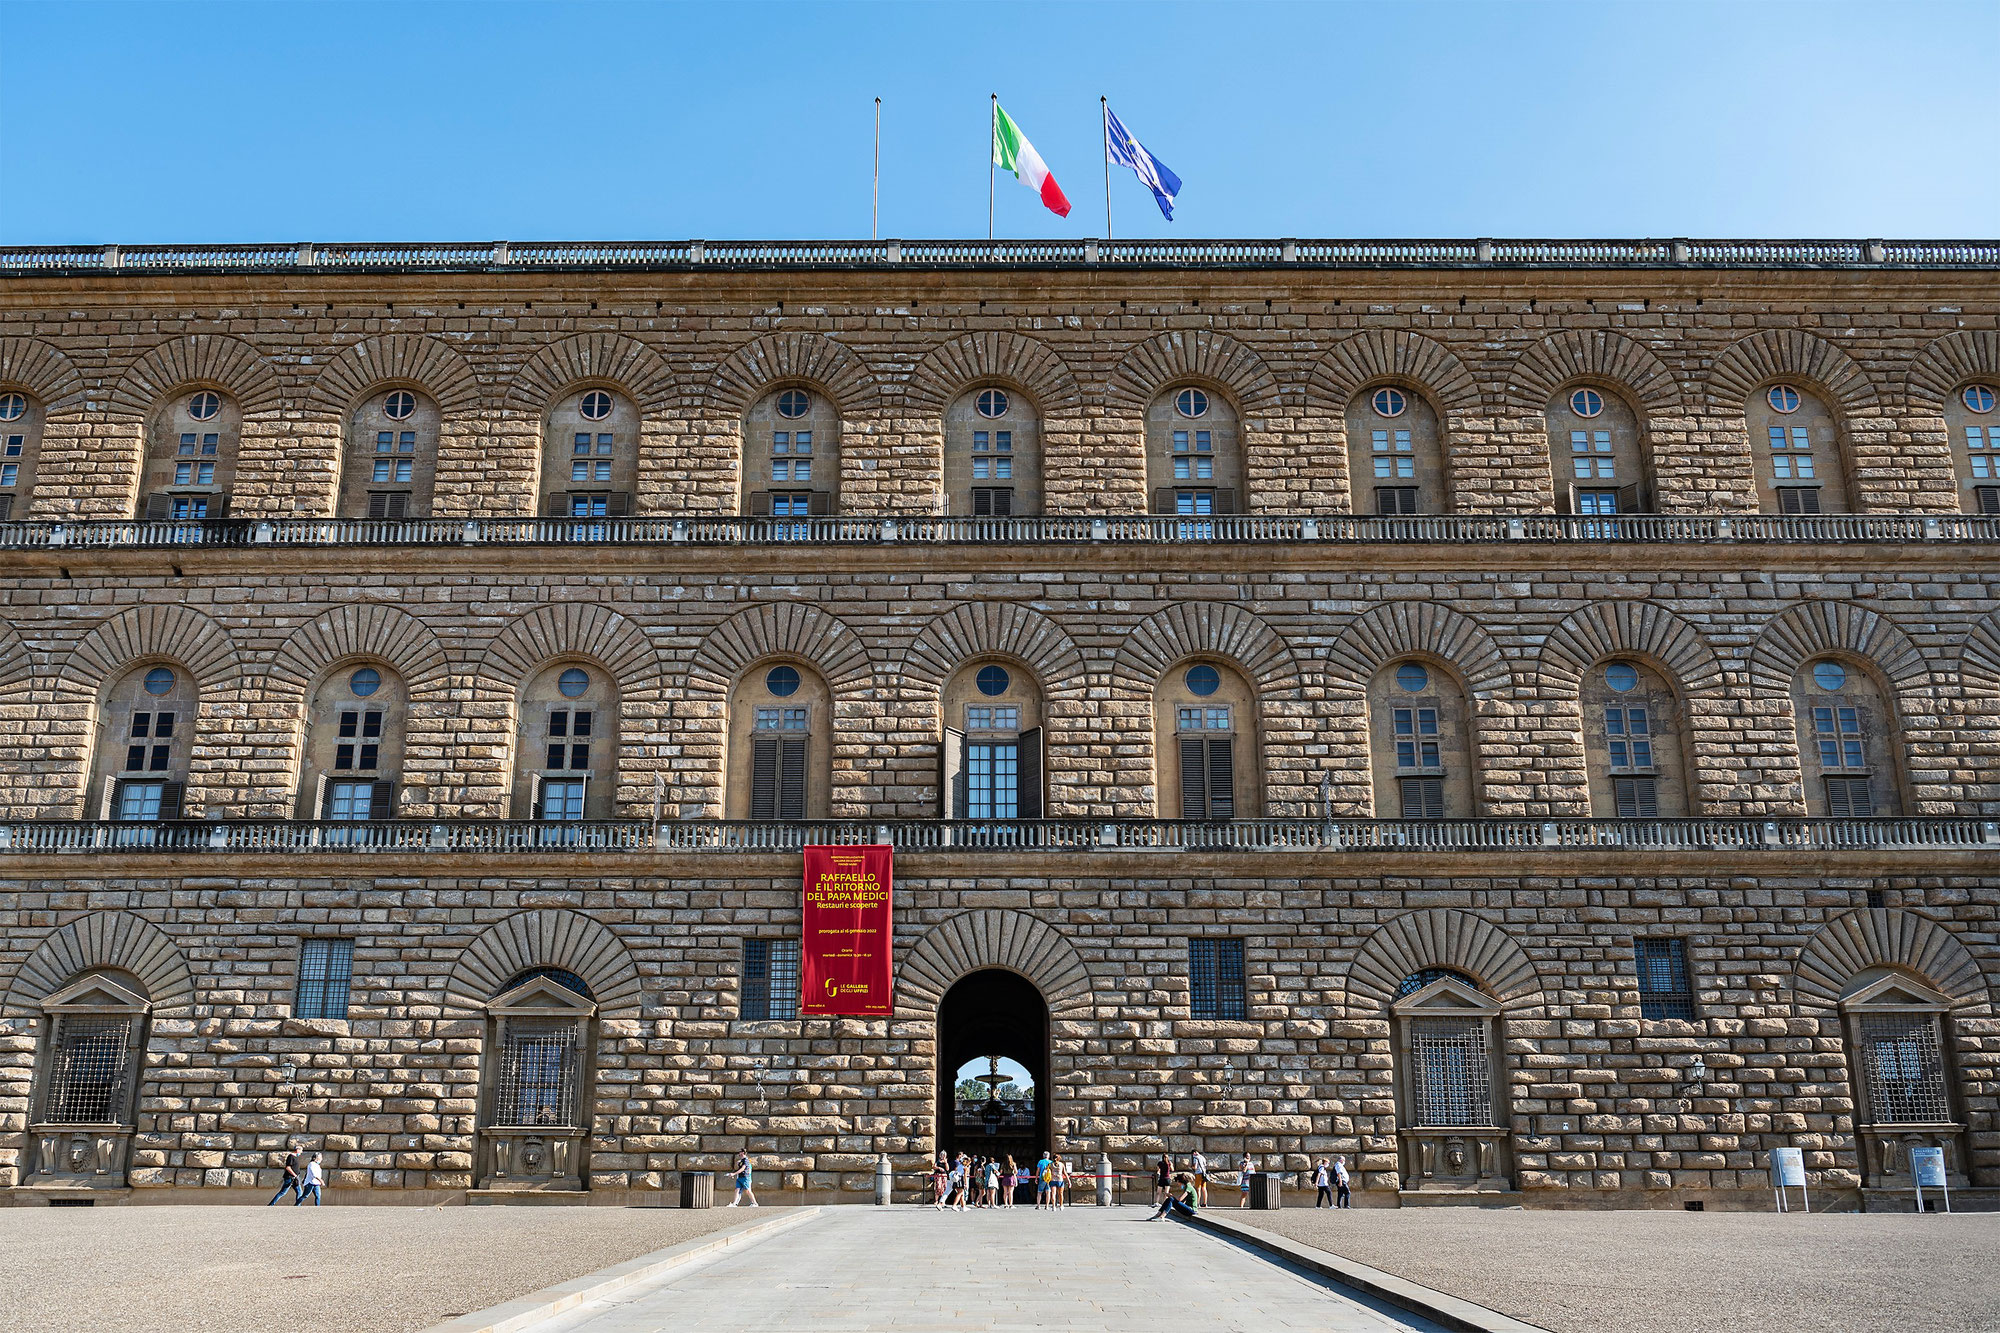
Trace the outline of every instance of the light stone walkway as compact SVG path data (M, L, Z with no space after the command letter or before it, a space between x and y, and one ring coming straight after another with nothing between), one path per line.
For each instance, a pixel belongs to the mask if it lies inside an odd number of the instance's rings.
M535 1326L534 1333L642 1333L653 1330L749 1333L808 1328L816 1333L858 1333L865 1330L960 1330L996 1333L1036 1329L1211 1333L1310 1329L1330 1333L1371 1333L1439 1327L1356 1296L1337 1294L1285 1267L1175 1222L1146 1223L1149 1210L1136 1207L942 1214L923 1207L878 1208L831 1207L812 1221Z

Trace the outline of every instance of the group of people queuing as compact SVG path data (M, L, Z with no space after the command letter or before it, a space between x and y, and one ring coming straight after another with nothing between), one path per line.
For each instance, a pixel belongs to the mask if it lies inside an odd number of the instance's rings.
M934 1209L964 1211L970 1208L1012 1208L1020 1185L1033 1181L1036 1209L1069 1207L1073 1169L1064 1157L1045 1151L1031 1168L1020 1166L1012 1155L989 1157L959 1153L955 1160L945 1153L938 1153L932 1168Z

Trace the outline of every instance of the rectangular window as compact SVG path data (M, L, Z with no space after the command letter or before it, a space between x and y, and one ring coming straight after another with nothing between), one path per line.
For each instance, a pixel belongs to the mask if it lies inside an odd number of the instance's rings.
M1612 781L1616 817L1628 819L1658 818L1657 779L1650 777L1614 777Z
M1181 818L1204 820L1228 820L1234 818L1233 739L1226 736L1204 738L1198 735L1184 735L1180 738Z
M1230 709L1227 705L1214 707L1182 707L1177 710L1177 731L1230 731Z
M806 817L807 740L803 735L765 734L753 735L750 804L750 817L755 820L800 820ZM802 710L769 710L767 711L804 714ZM766 710L758 709L760 717Z
M1190 1017L1198 1019L1247 1019L1247 991L1243 940L1222 938L1196 938L1188 940L1188 962L1191 992Z
M1019 707L1011 706L968 706L966 710L966 727L968 731L1019 731Z
M1441 766L1438 715L1436 708L1393 708L1392 717L1398 768L1436 768Z
M326 820L342 822L370 820L373 816L376 783L372 781L341 781L330 783L327 788Z
M175 520L203 520L208 517L209 505L208 497L202 496L172 498L170 517Z
M967 817L974 819L1014 819L1019 817L1019 743L1002 743L972 742L965 749L967 805Z
M1485 1020L1474 1018L1423 1018L1410 1021L1411 1090L1415 1125L1425 1127L1465 1127L1491 1125L1490 1070Z
M1010 487L973 487L971 493L973 516L1012 516L1014 490Z
M0 464L0 487L12 487L18 484L18 475L19 465L15 463Z
M368 497L368 518L376 520L399 520L409 517L411 494L407 492L369 492Z
M21 458L24 453L24 435L10 435L5 438L4 456L8 458Z
M1974 511L1979 514L1986 515L2000 514L2000 486L1982 486L1974 488Z
M1864 1075L1868 1093L1870 1121L1876 1125L1949 1123L1952 1119L1943 1073L1942 1051L1937 1020L1930 1014L1864 1014L1859 1020Z
M118 820L126 822L147 822L161 820L166 783L149 781L139 782L127 781L120 784L118 792Z
M1419 819L1432 820L1445 818L1444 781L1441 777L1405 777L1398 780L1401 818L1407 820Z
M44 1099L43 1117L47 1122L67 1124L113 1124L124 1119L132 1019L124 1016L67 1014L59 1016L48 1089Z
M1577 490L1575 494L1577 513L1589 516L1616 516L1620 511L1619 492L1615 490Z
M744 1020L789 1020L797 1017L799 958L800 945L797 940L744 939L743 944L742 982L740 1016Z
M1642 1017L1651 1020L1693 1020L1695 1016L1693 990L1684 941L1679 939L1637 939L1635 943L1635 958Z
M540 819L547 821L579 821L584 819L586 783L581 780L544 780L540 786L541 798Z
M583 771L590 769L590 743L594 720L593 710L556 709L551 711L548 722L545 769Z
M1823 778L1828 816L1836 818L1865 818L1874 815L1872 794L1868 778L1862 777L1840 776L1828 776Z
M1373 477L1380 479L1405 479L1414 477L1414 456L1411 430L1407 429L1379 429L1372 432L1371 449Z
M1800 479L1812 479L1815 475L1810 439L1806 427L1792 427L1770 426L1768 430L1768 437L1773 456L1773 475L1777 480Z
M1859 723L1859 709L1846 706L1814 706L1811 710L1820 766L1824 769L1866 769L1864 740Z
M1215 513L1213 491L1200 490L1181 490L1175 492L1175 513L1179 516L1207 516Z
M1649 769L1653 767L1648 710L1644 707L1608 707L1605 712L1605 727L1607 736L1610 767L1614 770Z
M1781 514L1816 514L1822 512L1818 487L1780 486L1777 490Z
M772 492L771 497L771 513L773 517L786 518L804 518L810 515L810 492Z
M1380 515L1412 515L1418 513L1419 487L1376 487L1376 512Z
M1211 431L1175 430L1172 435L1174 479L1178 481L1195 480L1213 480L1214 466Z
M581 1023L573 1018L511 1019L504 1020L496 1088L495 1124L573 1126Z
M197 434L192 433L183 433L180 437L178 451L179 456L193 457L196 453Z
M353 941L348 939L308 938L301 940L297 989L293 1016L301 1018L344 1019L348 1016L352 963Z
M1579 430L1571 432L1573 475L1577 480L1599 480L1616 479L1615 466L1610 432L1606 430Z
M1965 429L1972 476L1976 479L1986 479L2000 477L2000 465L1996 465L1996 460L2000 460L2000 426L1987 431L1976 425L1968 425Z
M809 729L809 709L801 707L757 707L754 713L754 729L760 731L805 731Z

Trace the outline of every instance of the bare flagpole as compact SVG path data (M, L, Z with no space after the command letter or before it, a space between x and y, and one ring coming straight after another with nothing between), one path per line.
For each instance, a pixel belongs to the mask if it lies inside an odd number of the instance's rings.
M1105 155L1105 168L1106 240L1110 241L1113 237L1111 214L1110 177L1109 169L1110 161L1109 155L1108 99L1104 96L1100 97Z
M879 193L880 159L881 97L876 97L875 103L874 148L874 174L871 204L871 239L879 239Z
M989 219L988 240L994 240L994 188L995 176L994 147L997 135L997 94L991 94L991 108L987 146L987 155L989 159Z

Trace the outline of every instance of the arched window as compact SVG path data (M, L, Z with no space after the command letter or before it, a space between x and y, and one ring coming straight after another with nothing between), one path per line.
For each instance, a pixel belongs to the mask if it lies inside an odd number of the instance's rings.
M126 1184L138 1086L143 1069L150 1001L144 984L123 970L99 968L78 975L38 1004L45 1018L37 1056L36 1085L29 1130L36 1149L26 1184L91 1189L120 1189Z
M597 1006L588 984L571 972L547 967L531 969L507 983L488 1005L487 1061L482 1079L481 1186L493 1190L582 1190L586 1179L586 1143L592 1116Z
M32 395L17 390L0 390L0 520L25 517L31 504L45 416L42 404Z
M1575 384L1558 392L1547 405L1546 420L1558 511L1587 515L1651 512L1653 505L1645 438L1637 414L1620 395L1607 388Z
M1685 767L1680 705L1673 689L1659 673L1640 662L1622 658L1596 664L1584 674L1580 698L1585 732L1587 774L1592 810L1601 818L1676 818L1690 814L1684 777Z
M1031 674L1015 663L986 660L962 666L947 683L942 696L943 723L940 786L944 817L958 819L1038 819L1043 817L1044 747L1039 689Z
M771 659L752 667L737 681L731 693L729 712L729 761L725 805L728 818L783 821L827 818L831 793L831 695L823 679L806 662Z
M1855 659L1823 657L1805 663L1794 678L1792 691L1808 813L1837 818L1898 814L1901 808L1900 733L1884 693L1867 665Z
M1745 406L1759 488L1760 507L1764 512L1794 514L1852 512L1846 469L1844 445L1836 416L1814 392L1795 382L1781 381L1760 387Z
M212 389L196 388L179 391L155 411L150 424L147 461L141 485L140 516L148 520L196 520L226 517L240 443L241 417L237 404L228 395Z
M348 421L339 511L344 518L393 519L428 517L431 506L440 423L439 409L431 398L416 388L394 387L379 389L355 408Z
M1434 966L1406 977L1391 1008L1395 1026L1399 1138L1403 1189L1475 1193L1503 1192L1510 1189L1503 1023L1501 1010L1465 972Z
M1438 663L1405 658L1381 668L1369 685L1370 747L1377 817L1393 819L1461 819L1475 816L1473 772L1475 760L1468 723L1470 715L1461 683Z
M551 517L605 518L630 516L634 511L640 414L628 396L609 386L590 386L570 391L551 408L546 426L542 483L545 514Z
M989 384L964 393L950 406L945 417L945 476L947 512L954 515L1001 516L1042 512L1041 443L1038 414L1032 401L1021 391Z
M177 665L157 662L132 668L106 692L99 714L98 736L92 780L97 818L127 823L181 819L183 797L188 777L198 696L197 684L189 672Z
M1887 967L1869 969L1848 983L1841 1005L1842 1031L1855 1098L1855 1119L1865 1186L1908 1190L1913 1186L1911 1149L1942 1148L1950 1187L1963 1188L1968 1182L1964 1138L1967 1120L1958 1094L1950 998L1918 979Z
M1239 513L1243 482L1241 446L1236 409L1222 394L1200 386L1182 384L1169 389L1156 398L1148 409L1146 421L1148 475L1152 496L1152 511L1159 514L1198 516Z
M1219 660L1197 659L1178 664L1163 675L1155 689L1156 781L1161 817L1201 820L1221 820L1258 817L1262 809L1256 694L1238 670Z
M396 788L402 769L407 702L404 684L393 670L378 661L354 661L337 666L317 685L308 702L306 741L298 814L303 818L345 822L394 818Z
M1349 466L1353 511L1358 514L1393 515L1439 514L1449 512L1452 507L1438 415L1422 395L1401 386L1379 385L1362 390L1349 403L1346 416Z
M1954 455L1963 513L2000 514L2000 381L1982 380L1961 385L1945 402L1945 417Z
M620 738L618 690L609 675L593 663L561 661L539 669L524 689L519 706L513 802L517 818L562 822L609 819L614 815Z
M840 422L836 405L826 395L804 386L790 386L768 393L750 409L743 426L742 511L748 515L797 518L830 515L840 508Z

